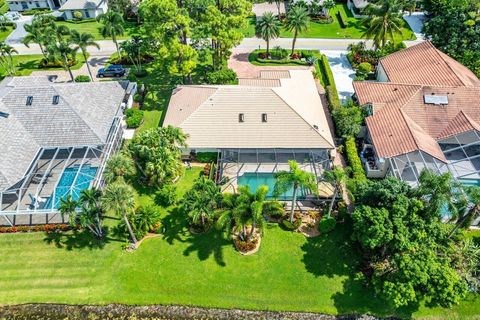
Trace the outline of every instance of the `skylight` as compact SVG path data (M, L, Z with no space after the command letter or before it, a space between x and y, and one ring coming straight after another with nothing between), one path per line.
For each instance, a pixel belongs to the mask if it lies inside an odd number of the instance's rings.
M59 102L60 96L58 95L54 95L53 98L52 104L57 105Z
M238 121L242 123L243 122L245 121L245 117L243 113L240 113L238 116Z
M267 122L267 114L266 113L262 113L262 122Z
M33 101L33 96L27 96L26 104L27 106L32 105Z
M5 112L1 112L0 110L0 117L7 118L8 118L9 114Z
M431 94L433 95L424 95L424 100L425 104L444 105L448 105L448 98L447 96L437 95Z

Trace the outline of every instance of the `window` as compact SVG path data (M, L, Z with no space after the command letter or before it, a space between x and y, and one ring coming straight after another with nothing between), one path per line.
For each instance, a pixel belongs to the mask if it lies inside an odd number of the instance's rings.
M245 121L245 117L243 113L240 113L238 116L238 121L241 123Z
M59 97L60 99L59 95L54 95L53 98L52 104L57 105L59 102Z
M39 2L35 2L36 7L39 8L40 8L40 6Z
M85 16L86 18L90 18L90 15L88 10L85 10Z
M267 121L267 114L266 113L262 113L261 120L262 118L262 122L266 123Z
M33 96L27 96L26 105L29 106L27 105L32 105L33 100Z
M0 110L0 117L7 118L8 118L9 114L5 112L1 112Z

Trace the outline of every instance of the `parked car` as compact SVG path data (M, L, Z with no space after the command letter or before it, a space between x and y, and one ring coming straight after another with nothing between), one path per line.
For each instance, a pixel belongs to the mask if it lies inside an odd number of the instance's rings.
M106 77L120 77L124 76L126 72L125 67L124 69L122 65L109 65L109 66L99 69L97 73L97 77L101 78Z
M4 16L8 21L12 22L18 20L20 17L20 13L16 11L11 11L13 12L6 12L4 15Z

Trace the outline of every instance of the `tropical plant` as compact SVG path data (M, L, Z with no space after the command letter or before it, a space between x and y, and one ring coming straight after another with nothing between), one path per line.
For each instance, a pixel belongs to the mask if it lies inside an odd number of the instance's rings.
M124 22L123 18L121 14L110 9L107 13L101 14L97 17L97 21L98 21L104 25L100 29L101 34L105 38L111 36L112 40L115 44L117 53L120 58L121 54L120 52L117 38L125 33L123 28Z
M138 36L133 36L132 39L127 40L123 42L120 46L121 51L125 52L125 53L134 66L137 73L140 74L142 71L142 61L149 47L149 42L146 38Z
M296 5L289 10L285 20L285 29L288 31L293 32L292 48L291 53L293 55L298 34L307 30L309 26L310 18L309 18L307 9L300 5Z
M17 53L18 53L18 51L3 41L1 41L0 44L0 64L6 71L9 76L13 76L15 72L15 67L13 61L12 54Z
M191 189L186 192L182 200L181 206L182 210L188 217L191 223L195 227L199 227L203 230L206 230L213 221L215 214L215 210L218 208L221 198L220 188L214 182L204 175L196 179Z
M270 40L278 38L280 33L280 27L281 25L279 19L271 12L265 12L262 16L258 22L258 33L262 39L266 41L266 54L269 58Z
M279 196L289 190L293 188L293 193L291 205L291 210L289 220L292 224L294 220L294 212L296 204L297 196L299 187L302 187L308 189L316 195L318 191L315 175L309 172L302 170L299 165L296 161L290 160L289 163L290 171L280 171L275 174L276 181L274 189L274 195Z
M59 41L55 41L51 43L47 46L48 54L48 59L52 61L59 61L64 69L69 73L72 82L75 82L73 74L71 70L71 61L75 61L76 57L77 49L73 47L73 42L69 39L64 39Z
M61 197L60 199L59 206L58 210L62 216L62 220L65 216L65 215L69 215L69 217L74 213L78 205L78 202L74 200L70 193L65 197Z
M323 179L334 187L334 190L330 204L328 209L327 218L331 218L330 217L334 202L338 195L338 194L340 190L341 192L343 183L346 181L347 176L344 170L340 168L336 167L335 167L331 170L325 170L324 172Z
M75 225L78 224L84 228L89 229L96 237L101 238L103 237L103 214L101 206L100 199L102 194L100 190L92 188L93 189L82 190L78 201L81 211L75 212L71 216L70 222Z
M364 37L373 39L375 48L382 48L387 44L387 40L389 39L394 43L394 35L397 34L402 35L402 30L403 20L401 12L401 6L398 0L385 0L378 4L369 3L363 11L369 16L362 22L367 28L363 35Z
M123 179L134 176L136 172L134 163L131 157L127 154L121 152L115 154L111 156L107 162L104 173L103 177L107 183L111 183L121 178Z
M50 36L51 38L51 33L46 31L54 26L54 20L52 16L48 15L40 15L38 16L34 16L30 24L25 24L24 27L26 34L22 41L22 43L28 48L30 43L34 43L38 44L43 55L46 60L47 54L45 46L49 41Z
M101 202L103 207L106 211L110 210L114 212L122 217L127 228L132 242L135 245L137 241L136 237L129 221L129 215L134 214L135 204L135 192L133 188L129 185L122 181L116 181L116 182L109 184L106 188L102 197Z
M148 206L144 207L140 207L135 214L129 216L129 220L131 224L135 234L136 238L141 238L145 236L149 232L155 232L160 226L162 217L160 211L156 207L152 206ZM121 227L126 227L123 229L128 229L123 221Z
M90 68L90 66L87 60L88 56L88 52L87 51L88 47L94 47L98 49L100 49L100 47L97 42L94 41L94 38L92 34L88 33L80 33L76 30L71 30L71 39L74 45L74 49L79 50L77 49L81 50L83 56L86 64L87 65L87 69L91 79L92 79L93 82L93 77Z
M456 226L451 230L450 235L452 235L460 228L467 229L471 226L473 221L480 215L480 187L476 186L464 186L462 190L463 194L463 197L458 197L455 205L457 209L458 217L457 216Z

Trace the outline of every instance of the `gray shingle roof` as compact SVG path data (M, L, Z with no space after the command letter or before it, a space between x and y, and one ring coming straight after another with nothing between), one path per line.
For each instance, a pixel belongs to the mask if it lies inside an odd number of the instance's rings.
M48 81L46 77L18 77L5 79L0 85L0 111L7 113L8 117L0 117L0 190L9 186L20 180L35 156L42 147L64 147L90 145L100 145L105 143L114 118L122 112L120 107L124 97L126 85L117 82L55 84ZM33 97L32 105L26 105L28 95ZM58 104L53 104L53 98L57 94L60 98Z
M59 10L61 11L64 10L70 10L91 9L95 9L104 1L102 0L69 0L61 6Z

